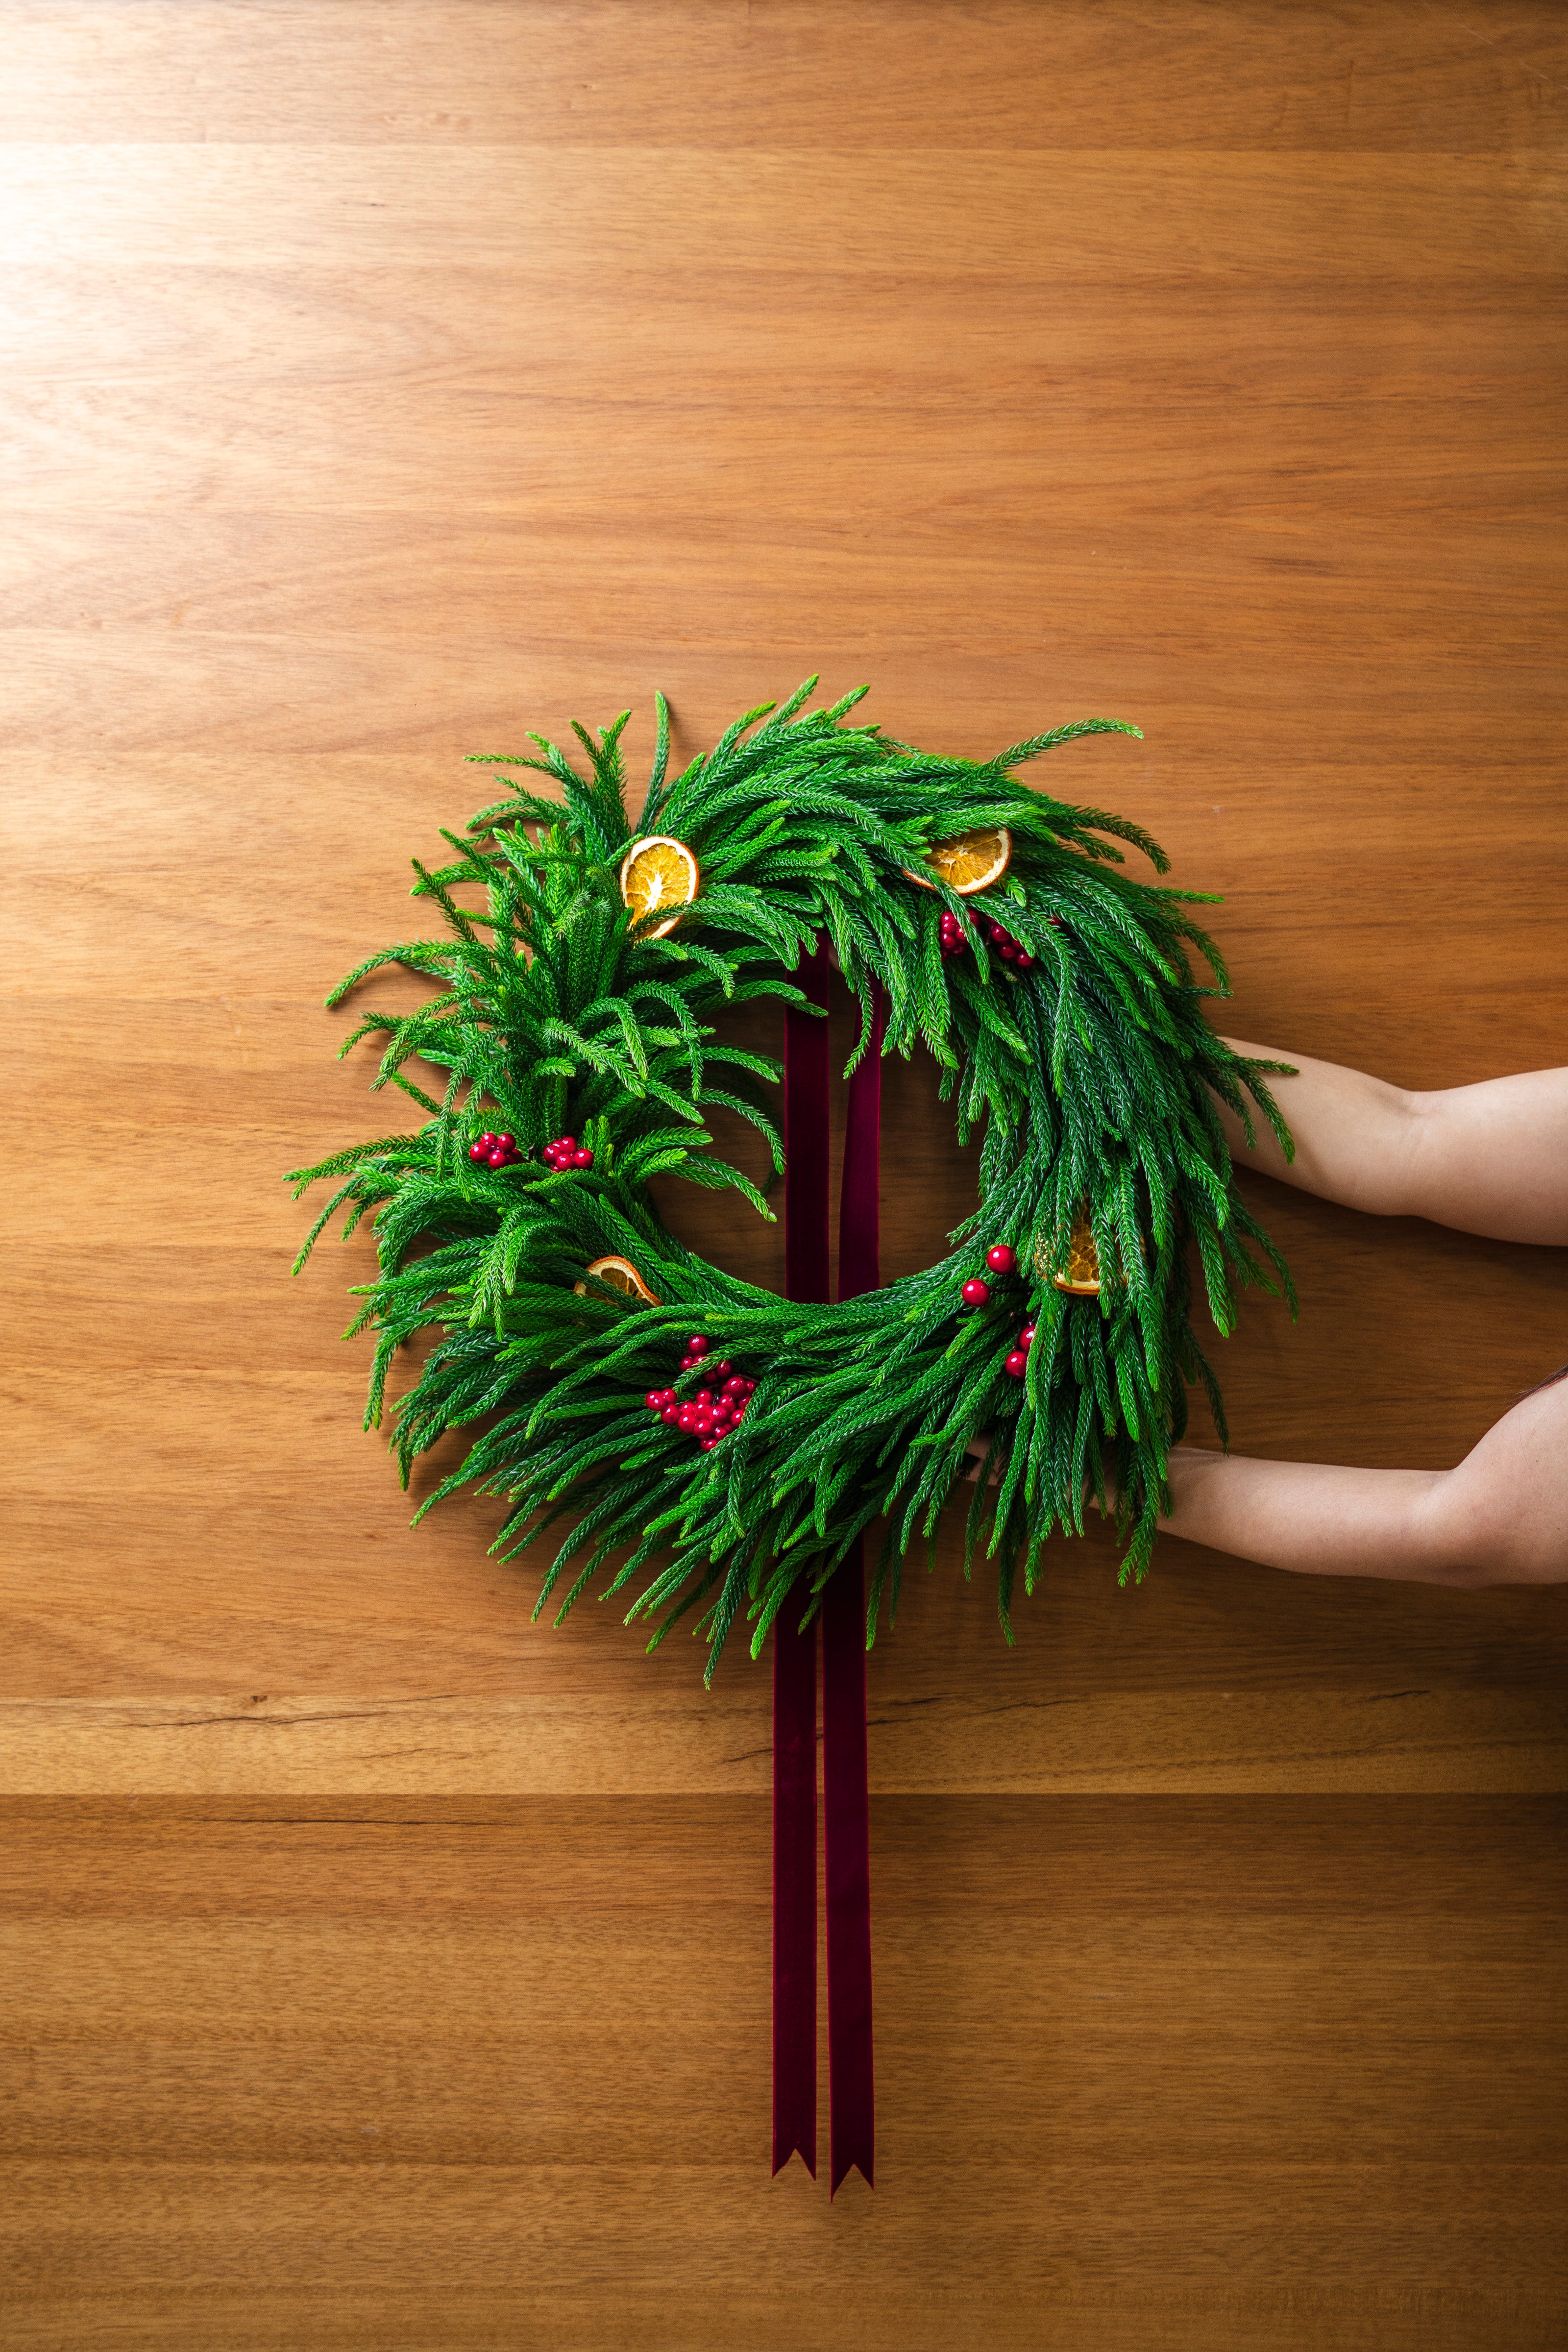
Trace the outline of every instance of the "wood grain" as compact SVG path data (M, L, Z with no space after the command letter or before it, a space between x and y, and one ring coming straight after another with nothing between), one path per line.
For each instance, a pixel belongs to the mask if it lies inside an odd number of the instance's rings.
M1563 1060L1568 839L1563 811L1567 24L1556 6L742 0L1 0L5 742L0 962L15 1006L0 1699L0 2335L26 2347L1046 2347L1103 2352L1547 2352L1568 2327L1561 2008L1568 1590L1464 1593L1286 1579L1171 1543L1141 1591L1121 1592L1103 1534L1058 1552L1011 1650L948 1546L870 1659L880 2187L767 2180L767 1674L737 1656L708 1697L684 1643L648 1659L610 1612L532 1627L532 1570L488 1561L489 1513L458 1502L413 1532L379 1442L357 1430L363 1353L338 1344L363 1241L288 1281L300 1225L279 1171L388 1123L320 1003L341 970L407 924L406 863L484 796L464 753L634 705L634 757L662 686L685 750L813 669L907 738L973 753L1096 710L1146 730L1056 754L1051 786L1147 824L1212 910L1237 981L1232 1028L1429 1087ZM1255 1304L1220 1360L1237 1444L1302 1458L1442 1466L1568 1351L1564 1256L1364 1219L1245 1180L1299 1274L1302 1318ZM927 1264L974 1192L927 1069L887 1078L886 1270ZM780 1234L667 1191L672 1223L752 1280L781 1281Z
M921 2088L884 2111L876 2197L852 2184L831 2210L798 2173L768 2182L755 2120L766 2112L769 1844L765 1799L626 1803L585 1798L449 1801L384 1798L209 1806L14 1801L6 1810L3 2036L16 2063L6 2123L16 2153L0 2253L40 2300L16 2311L16 2343L855 2343L879 2351L967 2342L1396 2346L1559 2340L1554 2247L1564 2158L1557 1960L1564 1904L1560 1810L1550 1799L884 1799L873 1810L882 2074Z

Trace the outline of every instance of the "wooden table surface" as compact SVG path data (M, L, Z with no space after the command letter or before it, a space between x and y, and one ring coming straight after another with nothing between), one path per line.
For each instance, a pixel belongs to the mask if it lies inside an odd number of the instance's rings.
M512 2352L512 2347L1180 2352L1545 2352L1567 2335L1563 1870L1568 1591L1467 1592L1287 1578L1169 1543L1142 1591L1120 1592L1104 1540L1058 1547L1013 1653L949 1547L870 1659L879 2185L768 2177L768 1678L734 1654L710 1698L684 1642L649 1660L610 1611L532 1627L533 1571L486 1560L493 1506L452 1504L414 1532L382 1444L357 1428L365 1349L338 1343L363 1240L288 1279L301 1225L279 1172L387 1121L320 1001L342 969L407 926L406 864L489 795L464 753L634 705L638 758L662 685L688 750L813 669L908 739L980 755L1058 720L1107 712L1145 730L1058 753L1049 782L1149 824L1190 887L1221 891L1235 1031L1430 1087L1563 1060L1567 16L1560 6L790 0L0 0L6 351L5 964L15 1002L0 1809L0 2337L30 2352ZM1444 1466L1568 1351L1565 1256L1355 1217L1247 1180L1300 1277L1301 1320L1254 1303L1220 1361L1241 1448L1341 1462ZM973 1186L925 1071L889 1076L886 1271L929 1262ZM679 1199L669 1213L716 1256L776 1284L779 1233Z

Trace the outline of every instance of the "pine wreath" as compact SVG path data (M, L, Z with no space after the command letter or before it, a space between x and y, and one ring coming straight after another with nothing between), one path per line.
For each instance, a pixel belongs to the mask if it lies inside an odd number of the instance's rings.
M1120 841L1166 872L1169 860L1139 825L1031 791L1013 771L1074 737L1139 730L1100 719L1061 727L980 762L931 755L847 720L860 694L805 713L814 678L778 709L764 703L670 781L667 705L637 834L626 817L621 717L595 740L578 725L585 774L542 736L531 755L477 755L493 767L542 770L561 798L513 788L448 841L452 862L416 878L449 929L368 958L332 992L331 1005L389 963L428 976L439 992L413 1014L368 1012L342 1050L374 1034L387 1038L375 1085L398 1087L427 1114L424 1124L292 1172L296 1187L341 1177L298 1262L341 1208L347 1233L374 1212L380 1270L350 1331L377 1334L365 1426L378 1424L395 1351L427 1329L439 1335L394 1417L401 1475L451 1430L483 1428L423 1509L470 1481L507 1505L493 1550L510 1559L563 1517L573 1521L542 1580L536 1617L573 1569L557 1622L597 1574L656 1623L651 1648L694 1606L712 1668L743 1610L754 1656L796 1581L808 1615L837 1564L876 1517L888 1523L867 1592L868 1643L916 1533L928 1538L984 1444L967 1507L965 1572L981 1543L996 1562L1005 1633L1019 1562L1031 1592L1047 1537L1081 1532L1089 1492L1119 1528L1124 1581L1148 1567L1190 1383L1203 1384L1225 1435L1220 1391L1191 1323L1194 1258L1215 1325L1231 1329L1238 1284L1293 1297L1288 1269L1238 1192L1210 1089L1250 1124L1247 1094L1291 1148L1259 1063L1237 1057L1209 1027L1202 1000L1229 992L1221 955L1182 908L1206 898L1126 876ZM760 1128L781 1171L783 1144L768 1099L782 1066L716 1035L720 1009L763 997L805 1004L792 976L823 934L861 1008L864 1053L877 982L887 989L885 1052L931 1054L962 1140L980 1130L980 1203L943 1263L838 1306L794 1303L735 1279L678 1242L647 1191L657 1171L735 1192L771 1219L763 1193L713 1152L705 1116L721 1106ZM409 1073L417 1061L447 1073L439 1101Z

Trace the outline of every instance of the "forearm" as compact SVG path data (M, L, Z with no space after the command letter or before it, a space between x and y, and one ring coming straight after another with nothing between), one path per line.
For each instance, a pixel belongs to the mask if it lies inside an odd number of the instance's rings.
M1254 1111L1255 1147L1248 1147L1241 1119L1216 1097L1216 1106L1233 1154L1241 1166L1253 1166L1291 1186L1372 1214L1402 1214L1414 1137L1415 1098L1404 1090L1361 1071L1287 1051L1236 1039L1225 1039L1237 1054L1247 1059L1283 1062L1293 1066L1292 1076L1272 1076L1267 1080L1291 1131L1295 1157L1289 1162L1265 1120Z
M1300 1572L1442 1581L1461 1580L1459 1565L1445 1543L1438 1504L1445 1474L1395 1470L1369 1470L1258 1459L1179 1447L1170 1459L1171 1514L1160 1521L1163 1531L1272 1567Z
M1303 1572L1476 1585L1568 1582L1568 1377L1530 1393L1496 1423L1454 1469L1441 1472L1353 1468L1262 1460L1178 1446L1170 1457L1171 1513L1160 1524L1169 1533L1270 1566Z
M1289 1184L1368 1213L1418 1216L1489 1237L1539 1244L1568 1244L1568 1068L1523 1073L1465 1087L1422 1093L1398 1088L1361 1071L1241 1041L1227 1040L1243 1057L1293 1062L1297 1075L1269 1081L1296 1143L1295 1160L1289 1164L1266 1127L1249 1150L1239 1118L1223 1104L1216 1105L1235 1157Z

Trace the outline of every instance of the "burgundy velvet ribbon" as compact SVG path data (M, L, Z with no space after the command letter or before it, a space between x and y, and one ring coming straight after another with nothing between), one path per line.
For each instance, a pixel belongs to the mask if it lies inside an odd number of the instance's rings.
M831 2091L830 2194L857 2165L869 2186L874 2185L875 2109L873 2064L864 1573L861 1539L858 1538L827 1583L823 1602L824 1699L824 1777L826 1818L829 2053ZM879 1281L879 1186L881 1048L888 1003L881 986L874 984L871 1034L850 1080L840 1206L838 1293L841 1302L876 1287Z
M858 1539L826 1587L822 1606L832 2192L857 2164L869 2185L875 2177L863 1565ZM792 1593L775 1622L773 1702L773 2172L797 2149L815 2178L816 2149L816 1627L797 1628L804 1587ZM826 1301L829 1290L828 1191L829 1055L826 1021L794 1010L785 1016L785 1284L792 1298ZM839 1297L847 1299L877 1286L880 1059L887 1002L879 986L874 992L873 1034L850 1084L840 1215ZM820 944L800 972L804 994L826 1010L828 986L826 950Z
M804 1586L795 1587L774 1622L773 1681L773 2170L775 2175L797 2148L814 2178L816 2170L816 1632L815 1620L802 1632L797 1625Z
M816 2169L816 1626L798 1630L805 1587L795 1586L775 1619L773 1654L773 2171L776 2174L797 2148L813 2178ZM784 1066L785 1216L786 1291L790 1298L826 1303L829 1297L829 1047L827 1020L792 1008L786 1014ZM826 1012L829 981L826 946L821 943L796 974L805 997Z

